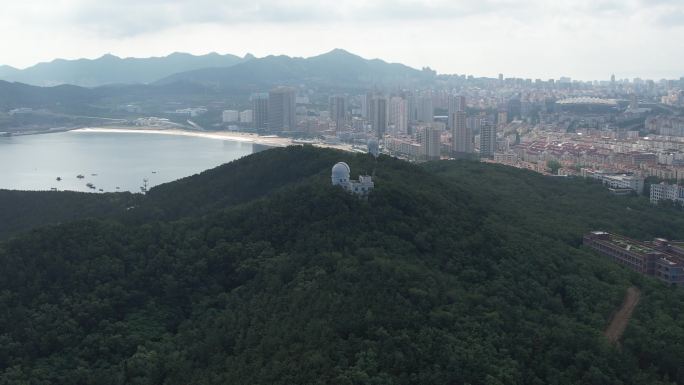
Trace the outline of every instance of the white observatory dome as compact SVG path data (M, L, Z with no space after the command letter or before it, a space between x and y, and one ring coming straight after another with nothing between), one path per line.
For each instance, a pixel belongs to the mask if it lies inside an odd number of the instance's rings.
M332 178L332 184L335 185L345 184L349 182L350 174L350 168L346 163L342 162L338 162L333 166L332 171L331 180Z

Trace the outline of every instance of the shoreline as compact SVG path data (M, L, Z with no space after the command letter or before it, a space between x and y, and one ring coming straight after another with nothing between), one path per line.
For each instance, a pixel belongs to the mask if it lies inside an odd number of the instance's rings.
M202 138L218 140L225 140L239 142L256 144L271 147L285 147L293 145L301 145L302 143L294 139L281 137L275 135L261 136L257 134L241 132L209 131L198 131L183 129L163 129L152 127L133 128L125 127L86 127L84 128L78 128L68 131L80 132L103 133L134 133L149 134L170 135ZM356 152L353 146L348 144L330 144L318 142L309 143L315 147L336 149L349 152Z
M110 128L104 127L87 127L74 129L69 131L79 132L102 133L132 133L147 134L168 135L192 137L220 140L225 140L264 145L274 147L285 147L294 144L292 139L273 136L262 136L250 133L232 132L206 132L177 129L163 129L151 127L135 128L114 127Z
M295 139L272 135L262 136L254 133L240 132L216 131L201 131L178 128L162 128L149 126L137 128L132 128L129 126L108 126L106 127L61 127L46 131L22 133L11 133L11 136L24 136L50 134L71 132L96 133L122 133L145 134L168 135L203 138L208 139L230 141L255 144L270 147L284 147L295 145L309 144L321 148L329 148L349 152L360 152L354 145L341 143L337 144L326 143L318 141L310 142L306 142Z

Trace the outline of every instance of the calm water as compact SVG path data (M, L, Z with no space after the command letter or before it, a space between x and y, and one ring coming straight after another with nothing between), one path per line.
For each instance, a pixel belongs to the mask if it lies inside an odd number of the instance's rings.
M79 191L130 191L139 192L144 179L148 179L148 187L164 183L195 174L252 153L253 145L248 143L182 136L135 133L66 132L51 134L9 137L0 137L0 189L31 190L47 190L54 189ZM86 183L92 183L97 189L87 188ZM78 179L76 175L83 175L84 179Z

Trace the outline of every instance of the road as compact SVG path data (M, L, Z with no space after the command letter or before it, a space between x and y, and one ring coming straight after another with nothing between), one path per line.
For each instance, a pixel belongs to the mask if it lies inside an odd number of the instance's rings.
M604 334L612 344L618 344L632 316L634 310L638 304L640 299L641 293L636 287L631 287L627 289L625 297L621 306L617 312L614 315Z

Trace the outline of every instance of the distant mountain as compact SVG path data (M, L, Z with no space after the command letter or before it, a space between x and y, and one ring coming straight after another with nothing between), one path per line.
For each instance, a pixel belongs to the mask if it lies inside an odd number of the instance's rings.
M308 58L300 58L284 56L270 56L245 62L226 68L209 68L177 73L159 81L155 84L167 84L177 82L202 84L224 89L251 89L267 87L279 84L287 84L296 85L301 84L350 88L359 87L366 88L373 85L397 85L431 81L435 76L435 72L428 70L419 70L400 64L390 63L377 59L369 60L340 49L336 49L324 54Z
M8 110L21 107L40 108L50 108L67 104L76 105L85 105L92 101L95 94L92 90L86 88L70 85L63 85L52 87L40 87L19 83L12 83L0 80L0 110Z
M121 58L108 54L94 60L86 59L70 60L58 59L45 63L41 63L22 70L7 66L0 67L0 79L40 86L51 86L63 84L69 84L90 87L113 84L150 83L175 73L211 67L229 67L242 62L251 60L253 56L249 55L244 58L229 54L221 55L214 53L199 56L183 53L174 53L164 57L138 58Z
M13 67L5 65L0 65L0 78L3 78L15 75L17 73L21 71Z

